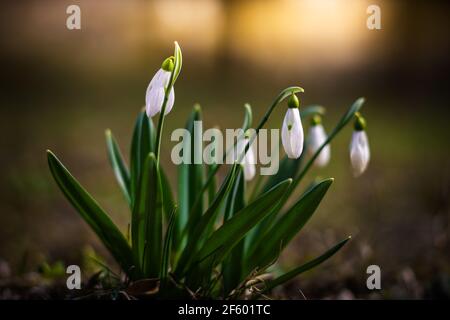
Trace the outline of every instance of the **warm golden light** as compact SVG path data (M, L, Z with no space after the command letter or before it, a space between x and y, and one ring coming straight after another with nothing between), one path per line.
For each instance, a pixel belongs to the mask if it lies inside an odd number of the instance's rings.
M367 5L365 1L347 0L307 0L303 1L289 0L282 1L254 1L243 3L236 9L233 30L233 46L236 53L245 58L255 59L262 64L278 64L281 58L284 64L289 62L306 67L319 64L352 64L363 57L364 35L367 30L365 25Z

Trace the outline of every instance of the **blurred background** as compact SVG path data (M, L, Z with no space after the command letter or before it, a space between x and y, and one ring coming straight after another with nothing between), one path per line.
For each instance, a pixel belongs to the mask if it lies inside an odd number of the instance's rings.
M324 123L328 131L357 97L367 98L363 111L367 119L372 156L368 171L358 179L352 178L348 152L352 128L348 128L332 143L332 163L325 169L312 171L300 188L304 188L317 175L336 179L316 214L281 258L283 267L287 269L323 252L326 248L349 235L353 238L343 251L313 271L299 277L274 294L279 297L291 299L361 298L390 299L448 298L450 293L449 202L450 162L448 149L449 127L449 4L443 1L287 0L163 0L41 1L2 1L0 13L0 63L1 69L0 106L0 298L20 298L10 281L39 270L43 262L71 264L80 262L88 245L104 255L103 247L58 190L47 168L45 149L52 149L122 228L126 228L128 209L109 166L104 141L104 130L110 127L127 156L135 117L143 106L146 86L164 58L172 54L174 39L180 43L184 57L182 73L176 84L176 104L166 122L163 152L172 185L176 185L176 170L169 157L173 143L168 139L171 130L183 126L194 103L201 103L206 127L237 128L242 122L244 102L252 104L256 122L277 94L288 85L301 85L306 91L301 96L301 105L320 104L328 108ZM372 264L380 265L382 273L382 291L369 291L366 286L366 267ZM81 30L67 30L66 7L75 3L81 7ZM381 7L381 30L367 30L367 8L371 3ZM269 122L270 129L280 127L284 111L282 106Z

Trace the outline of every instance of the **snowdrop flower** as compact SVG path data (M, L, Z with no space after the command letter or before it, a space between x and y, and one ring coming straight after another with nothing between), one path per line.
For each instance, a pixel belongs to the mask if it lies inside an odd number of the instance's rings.
M321 123L321 118L319 115L315 115L312 120L312 126L310 127L309 136L308 150L311 155L314 155L321 146L327 139L327 135ZM328 143L321 151L315 160L314 164L318 167L323 167L327 165L330 159L330 146Z
M350 145L350 157L354 176L357 177L361 175L366 169L368 165L370 158L370 153L368 139L367 135L365 131L366 123L363 117L359 114L356 114L357 118L355 122L354 129Z
M256 173L256 170L254 152L252 146L250 146L250 147L240 163L243 165L244 173L244 178L247 182L253 179ZM250 142L249 136L246 133L245 138L239 140L237 144L236 151L237 149L237 161L239 158L245 150L246 145Z
M174 68L174 62L173 57L169 57L163 62L161 67L154 76L150 82L146 92L146 113L148 117L152 117L161 111L163 104L166 89L169 84L171 74ZM168 99L165 110L165 115L167 115L171 110L173 106L175 97L174 88L172 87L169 94Z
M285 116L282 127L282 142L285 152L289 158L294 159L299 158L303 150L304 140L304 135L299 110L299 101L296 95L294 94L288 99L288 109Z

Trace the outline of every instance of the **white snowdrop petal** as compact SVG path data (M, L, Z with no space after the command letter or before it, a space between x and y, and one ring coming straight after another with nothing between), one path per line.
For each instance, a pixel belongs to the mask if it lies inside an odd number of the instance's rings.
M247 181L249 181L253 179L256 173L256 169L254 164L244 164L244 179Z
M283 123L282 128L282 143L286 153L288 157L294 159L299 158L303 150L304 138L303 129L299 112L298 108L289 108L286 113Z
M173 86L170 91L166 107L165 111L165 115L166 115L171 111L174 104L175 97L174 88Z
M289 132L286 117L285 118L282 127L282 144L286 154L289 158L293 158L291 150L291 145L290 143Z
M329 163L330 159L330 154L331 154L329 145L328 145L324 147L318 156L315 161L315 165L319 167L324 167Z
M366 169L368 165L370 158L370 152L368 143L368 139L365 131L355 131L352 136L352 140L350 146L350 154L351 162L353 169L354 176L357 177L361 175Z
M161 111L164 99L165 89L168 85L170 80L171 73L162 69L159 69L154 76L150 82L146 92L146 112L148 117L152 117ZM174 89L172 88L167 102L165 114L167 115L171 110L174 104L174 100L175 98L174 93Z
M291 137L292 141L294 154L296 158L299 158L303 150L304 140L303 128L300 117L299 110L297 109L293 109L294 115L294 125L292 135Z
M256 173L256 168L255 163L256 165L253 147L255 145L252 145L248 150L244 158L244 178L247 182L253 179ZM245 140L244 146L250 141L247 137Z
M161 80L164 74L164 70L160 69L155 73L155 75L154 76L150 82L149 87L156 87L161 86Z
M311 155L315 154L317 150L321 147L324 142L326 141L327 137L326 133L322 125L318 124L313 126L310 128L308 148L309 152ZM314 163L317 167L322 167L326 166L329 162L330 158L330 146L328 143L322 150L316 159Z
M162 104L164 99L164 89L161 87L156 87L151 90L149 103L147 109L147 116L152 117L161 111Z
M243 165L244 178L247 182L248 181L253 179L256 173L255 158L253 148L253 144L247 151L245 155L239 163ZM236 162L242 155L242 154L245 150L246 145L250 142L248 138L242 138L238 140L236 147L236 155L232 154L237 158L234 158Z
M170 79L171 75L171 72L167 71L161 69L163 73L162 72L159 84L165 89L169 84Z

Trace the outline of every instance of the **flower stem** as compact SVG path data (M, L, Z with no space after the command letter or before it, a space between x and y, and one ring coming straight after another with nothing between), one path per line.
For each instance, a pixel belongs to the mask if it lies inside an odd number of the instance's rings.
M298 92L304 92L303 88L299 87L288 87L281 92L270 106L261 120L254 133L247 144L244 150L239 157L237 163L239 163L242 159L259 133L259 132L269 119L271 114L277 105L286 98ZM222 163L217 164L209 173L206 181L202 188L198 194L195 201L193 206L191 212L195 212L196 209L203 194L208 188L213 179L226 159L227 154L224 154L222 161ZM233 148L236 144L235 141Z

